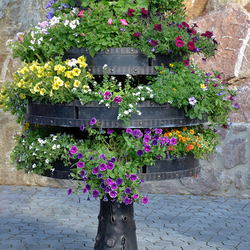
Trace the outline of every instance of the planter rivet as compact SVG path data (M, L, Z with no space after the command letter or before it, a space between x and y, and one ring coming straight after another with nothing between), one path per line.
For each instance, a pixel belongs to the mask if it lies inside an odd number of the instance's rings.
M52 123L53 123L53 120L49 121Z
M114 69L111 69L111 72L114 72Z
M115 240L111 238L110 237L107 241L107 245L110 247L113 247L115 244Z
M136 72L139 70L136 68L133 70Z
M133 49L131 49L131 52L133 52Z
M182 121L180 121L180 124L182 124Z
M91 72L91 69L89 67L88 71Z

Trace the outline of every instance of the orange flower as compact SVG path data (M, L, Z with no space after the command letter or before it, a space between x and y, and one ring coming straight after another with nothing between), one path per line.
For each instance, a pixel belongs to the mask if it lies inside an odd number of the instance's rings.
M188 142L190 139L190 137L187 137Z
M186 151L187 150L188 151L192 150L193 145L189 144L188 143Z
M176 132L176 129L171 129L171 132L174 133Z
M168 148L168 150L173 152L175 149L173 146L174 145L170 145Z
M200 147L200 144L198 142L197 146Z
M196 143L197 142L193 141L193 144L196 145Z
M183 128L183 131L186 131L187 129L187 127L185 125Z
M194 134L194 130L192 128L190 131L191 134Z

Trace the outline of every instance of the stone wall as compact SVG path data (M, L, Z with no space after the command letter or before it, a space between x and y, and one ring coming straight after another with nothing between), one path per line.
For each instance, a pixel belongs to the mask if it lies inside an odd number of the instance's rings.
M193 58L200 67L209 71L215 69L222 71L224 79L228 81L232 87L236 86L238 90L237 102L240 104L241 108L238 113L232 113L233 125L228 129L220 129L220 132L222 145L217 147L218 154L210 156L205 160L199 160L202 168L198 178L186 178L178 180L145 183L143 187L145 191L152 192L178 194L214 195L237 196L250 197L250 70L250 19L249 15L250 7L250 0L185 0L187 19L191 23L196 23L201 31L212 30L219 43L218 54L213 58L205 62L197 57ZM10 52L6 50L5 44L8 39L12 39L17 32L22 32L39 22L45 20L47 0L32 0L28 1L16 0L2 0L0 3L0 45L0 85L7 81L12 80L12 74L21 64L19 60L12 58ZM21 171L17 172L14 165L10 164L9 159L9 155L14 146L13 135L21 129L15 122L15 118L8 113L4 113L0 109L0 184L8 185L34 185L60 187L65 187L70 185L69 181L61 181L35 175L31 175L25 174Z

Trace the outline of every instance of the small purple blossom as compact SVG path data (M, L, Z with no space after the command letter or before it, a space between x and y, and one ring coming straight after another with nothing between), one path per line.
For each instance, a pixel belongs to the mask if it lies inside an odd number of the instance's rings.
M87 183L85 187L87 190L91 190L91 186L88 184Z
M112 95L111 92L106 91L104 94L104 98L105 100L109 100L110 99Z
M123 181L121 178L118 178L116 181L117 186L118 185L121 185Z
M131 193L131 188L129 187L128 186L125 190L126 195L127 194Z
M97 176L98 179L102 178L103 174L104 173L99 173Z
M89 159L91 161L94 159L93 156L90 156Z
M52 19L54 15L53 12L54 11L50 11L47 16L48 19Z
M156 146L158 143L158 141L156 140L152 140L151 144L152 146Z
M110 160L110 162L115 163L116 162L116 158L114 157L113 156Z
M68 191L68 195L70 195L72 193L72 189L71 187Z
M100 172L101 171L105 171L107 168L106 164L102 163L99 165Z
M84 166L84 162L78 162L77 165L78 168L83 168Z
M145 195L145 197L143 197L142 201L143 205L147 204L148 203L148 199Z
M85 128L83 124L80 126L80 130L83 131Z
M138 150L137 153L138 156L142 156L144 154L143 150Z
M162 129L155 128L155 133L158 134L162 134Z
M93 189L93 197L96 198L99 196L99 191L95 189L94 191Z
M83 179L85 176L86 171L84 169L80 172L82 173L80 174Z
M146 143L150 141L151 140L151 136L148 134L147 133L144 137L144 142L146 142Z
M151 146L149 145L145 145L144 150L146 151L144 152L148 152L147 153L151 151Z
M75 154L77 153L78 149L76 146L72 146L70 150L70 153Z
M133 197L134 200L138 199L139 195L138 194L134 194Z
M96 119L94 118L92 118L90 122L90 125L94 125L96 123Z
M92 173L96 175L97 173L98 175L99 169L98 167L94 167L92 171Z
M107 133L110 134L114 133L113 132L113 129L109 128L108 130L107 128Z
M79 159L83 158L83 154L82 153L78 153L78 159Z
M172 145L176 145L177 143L177 139L173 137L172 137L170 141L170 142Z
M146 128L145 131L146 134L150 134L151 133L151 129L150 128Z
M108 162L107 167L108 170L112 170L114 168L114 164L112 162Z
M104 154L100 154L99 159L107 160L106 159L106 155Z
M105 188L105 193L109 193L110 192L110 188L108 187Z
M129 198L127 197L125 197L123 201L124 204L127 205L129 204Z
M113 100L114 101L117 103L121 103L122 102L122 98L120 96L116 96Z
M137 175L135 174L131 174L130 177L131 181L136 181L137 177Z
M132 134L133 132L131 128L127 128L126 131L126 133Z
M117 192L113 190L109 192L109 194L111 198L115 198L117 196Z
M102 182L100 186L101 188L105 190L107 186L108 185L106 185Z
M240 105L237 103L235 103L235 108L238 109L240 108Z
M106 181L107 184L110 185L114 182L113 181L111 178L107 178Z
M111 189L113 190L116 190L118 188L117 183L113 182L111 185Z

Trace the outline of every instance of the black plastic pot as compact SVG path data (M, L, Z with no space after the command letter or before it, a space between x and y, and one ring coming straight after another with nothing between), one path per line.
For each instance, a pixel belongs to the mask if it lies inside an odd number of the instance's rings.
M131 47L117 48L110 48L105 51L98 51L93 58L89 53L89 48L78 48L74 47L66 51L64 55L63 60L69 59L76 58L83 55L86 57L86 62L88 65L87 69L91 74L96 75L103 75L104 71L103 67L106 63L109 75L124 75L128 74L133 75L153 75L157 73L154 66L159 66L163 65L166 67L168 67L170 63L173 63L177 61L183 60L183 56L176 56L172 57L169 55L157 53L155 59L149 58L145 55L139 50Z
M96 118L96 120L101 122L102 128L122 128L129 127L133 128L172 127L190 126L204 123L208 120L205 114L201 120L197 118L193 119L186 117L184 109L179 109L175 107L172 107L168 104L160 105L148 100L137 105L137 110L141 111L142 115L132 114L129 120L129 126L125 126L123 120L117 120L119 105L113 102L109 109L105 105L101 105L97 102L92 102L82 106L79 101L74 101L68 104L55 104L34 102L30 101L27 107L25 118L28 122L37 124L67 127L80 127L83 123L86 127L92 118Z
M136 232L136 228L134 216L134 212L133 203L126 205L123 203L121 204L117 202L112 202L110 197L108 197L108 201L100 200L100 211L98 217L99 222L98 229L95 246L94 245L94 250L122 250L120 249L129 250L138 250L137 245Z

